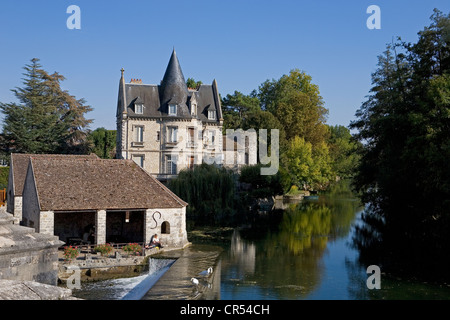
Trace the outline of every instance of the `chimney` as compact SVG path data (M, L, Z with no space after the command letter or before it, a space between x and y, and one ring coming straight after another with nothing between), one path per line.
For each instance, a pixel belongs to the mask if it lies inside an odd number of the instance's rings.
M142 80L140 79L136 79L132 78L130 82L130 83L137 84L142 84Z

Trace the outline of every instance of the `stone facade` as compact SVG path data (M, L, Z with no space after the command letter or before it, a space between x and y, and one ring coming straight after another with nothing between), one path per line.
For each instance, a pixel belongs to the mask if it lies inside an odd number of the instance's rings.
M122 158L134 160L143 167L146 171L162 180L166 177L176 175L179 171L203 162L210 163L222 164L223 160L222 139L222 127L218 125L203 125L201 121L193 119L191 120L181 120L163 121L156 119L143 120L139 119L128 118L121 124L125 126L126 135L128 138L125 146L122 150ZM137 127L142 128L143 132L143 143L135 144ZM177 142L170 142L169 135L169 130L174 130L171 128L176 128L177 132ZM168 157L176 157L176 172L173 172L169 165ZM191 131L193 131L193 140L191 137Z
M125 84L123 68L119 86L119 91L116 117L117 129L117 158L133 160L148 172L162 182L175 176L182 170L203 163L223 165L223 137L222 133L223 121L219 95L216 80L210 85L202 85L197 88L187 88L178 60L174 51L172 55L161 85L149 85L134 81Z
M176 247L184 247L188 242L186 230L186 207L181 208L165 209L156 209L146 210L145 219L145 242L148 243L153 235L157 234L163 246Z
M258 148L257 135L255 130L235 130L237 131L231 130L223 137L223 152L224 156L223 165L228 168L235 169L233 170L239 171L242 166L249 165L253 165L257 163Z

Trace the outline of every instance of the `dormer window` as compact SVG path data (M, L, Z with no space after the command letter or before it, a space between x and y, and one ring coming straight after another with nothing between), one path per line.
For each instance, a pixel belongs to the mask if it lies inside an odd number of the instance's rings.
M208 119L211 120L215 120L216 118L216 111L212 110L209 110L208 113Z
M196 110L197 106L196 104L192 104L191 107L191 114L192 116L196 116Z
M143 114L144 105L141 103L136 103L135 106L135 113L138 114Z
M169 104L169 111L168 109L169 113L168 111L169 116L176 116L177 112L177 105L175 104Z

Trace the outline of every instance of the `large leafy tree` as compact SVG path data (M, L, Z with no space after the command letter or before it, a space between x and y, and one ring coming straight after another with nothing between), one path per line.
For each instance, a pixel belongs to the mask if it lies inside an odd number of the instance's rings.
M334 175L331 164L328 147L324 141L315 147L303 138L297 136L290 140L286 153L283 155L282 159L283 167L287 170L282 170L283 174L288 175L290 185L295 185L306 190L322 190L327 188Z
M328 111L325 107L317 85L313 84L311 76L294 68L288 75L284 75L278 80L267 80L248 96L236 91L232 95L228 95L221 101L224 108L224 129L267 129L270 135L270 129L279 129L279 134L281 165L280 170L284 187L287 191L293 184L303 188L325 189L333 179L335 174L331 165L332 158L330 157L328 144L329 130L325 122ZM336 151L340 146L336 145L333 150ZM305 151L310 157L305 156Z
M57 72L50 74L45 71L39 63L39 59L34 58L29 65L24 66L23 87L12 90L19 103L0 103L0 109L4 115L3 138L1 142L3 150L7 152L36 153L85 153L90 149L86 139L87 133L87 128L92 121L83 116L93 108L85 104L85 99L77 99L61 88L60 84L65 78Z
M362 248L380 249L384 252L390 251L398 256L404 255L408 260L410 266L426 265L430 267L438 267L437 263L450 249L448 230L450 226L450 167L447 162L450 157L450 16L435 10L431 25L420 32L417 43L405 43L400 40L389 46L383 55L379 57L378 69L372 76L373 85L370 96L357 112L358 119L352 123L351 127L360 131L356 136L364 145L361 162L356 176L355 185L362 194L362 200L371 206L364 217L367 222L366 228L360 230L360 238L357 243Z
M270 146L272 142L271 131L273 129L279 130L279 142L280 152L283 152L286 148L287 143L286 138L285 131L280 121L271 113L261 109L260 102L258 98L254 95L246 95L236 90L232 95L228 94L222 101L224 120L223 132L226 134L226 129L241 129L246 130L255 129L258 135L259 133L259 129L263 129L267 130L267 134L268 150L270 150Z
M288 75L284 75L278 80L268 80L259 86L258 91L254 91L252 95L259 98L261 105L261 109L274 115L284 129L285 143L281 157L283 181L287 182L306 189L323 189L328 186L334 175L332 171L328 145L329 129L325 123L328 111L324 106L324 101L320 94L318 86L312 82L312 77L304 72L294 68ZM287 190L291 186L285 186Z
M325 124L328 111L324 106L324 101L320 94L318 86L312 83L312 77L297 69L293 69L288 75L284 75L278 80L265 81L259 88L258 92L253 93L261 100L261 108L270 112L279 120L284 128L289 128L286 132L286 138L289 140L295 136L303 137L307 142L316 145L326 140L328 131Z

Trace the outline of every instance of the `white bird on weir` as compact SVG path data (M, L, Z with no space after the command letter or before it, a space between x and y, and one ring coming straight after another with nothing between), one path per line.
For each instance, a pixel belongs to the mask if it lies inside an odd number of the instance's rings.
M203 271L199 273L199 275L204 276L208 275L213 273L213 269L214 268L210 267L208 269Z
M191 282L195 285L198 286L199 284L199 283L198 279L194 278L191 278Z

